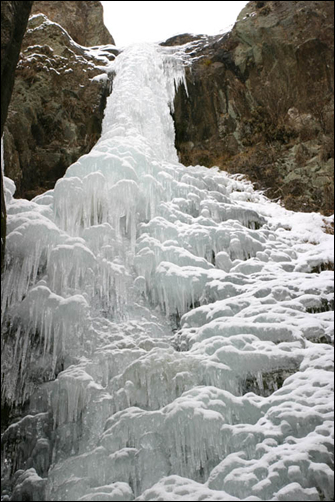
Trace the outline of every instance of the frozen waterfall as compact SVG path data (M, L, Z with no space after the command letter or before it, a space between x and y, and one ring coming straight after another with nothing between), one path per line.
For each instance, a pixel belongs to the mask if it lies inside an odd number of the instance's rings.
M91 152L72 164L53 189L31 201L14 199L15 185L6 178L6 200L8 215L7 259L2 281L2 394L10 419L2 438L2 500L98 501L155 500L331 500L333 496L333 239L325 230L333 218L290 212L268 199L244 179L213 168L180 165L174 145L174 127L171 114L176 86L184 83L186 56L181 49L142 45L126 48L105 71L114 74L112 93L107 102L102 137Z

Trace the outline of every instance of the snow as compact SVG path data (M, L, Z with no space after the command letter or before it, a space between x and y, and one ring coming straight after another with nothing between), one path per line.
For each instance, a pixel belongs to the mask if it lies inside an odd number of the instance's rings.
M333 495L332 449L333 445L333 240L324 227L334 219L317 214L294 213L269 200L241 176L230 176L216 168L180 165L174 146L174 128L171 115L175 87L184 83L184 67L189 63L181 48L165 48L142 44L127 48L102 71L115 74L112 94L108 99L101 138L91 152L70 166L54 188L30 201L13 199L15 184L5 177L5 193L8 216L6 268L2 280L3 396L17 406L25 403L26 415L8 427L3 436L5 463L3 496L16 501L28 494L33 500L72 500L329 500Z

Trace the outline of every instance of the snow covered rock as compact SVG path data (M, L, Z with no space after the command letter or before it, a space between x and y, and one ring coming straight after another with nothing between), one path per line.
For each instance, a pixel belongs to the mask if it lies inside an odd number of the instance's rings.
M112 41L99 41L102 45L90 48L84 45L97 45L97 41L92 43L80 36L76 42L66 30L67 22L77 33L81 21L73 21L74 10L78 14L81 8L83 23L87 22L99 2L40 2L35 4L36 12L44 12L46 3L52 12L53 21L44 14L34 12L30 18L22 45L20 58L17 66L14 89L4 133L4 155L6 175L15 181L17 188L17 195L30 199L54 186L55 182L64 174L67 167L81 156L89 151L99 138L106 100L110 92L110 80L101 67L118 53ZM87 37L92 38L87 29L83 30ZM58 24L60 14L63 22ZM103 78L94 78L103 74Z

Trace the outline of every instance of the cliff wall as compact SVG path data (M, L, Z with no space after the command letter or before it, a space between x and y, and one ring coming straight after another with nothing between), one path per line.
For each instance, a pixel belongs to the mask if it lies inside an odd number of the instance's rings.
M175 102L176 145L182 163L187 164L217 165L228 172L245 174L272 198L281 199L288 209L303 211L321 211L328 215L333 212L334 126L333 72L334 64L334 2L322 1L251 1L241 12L233 29L229 34L212 37L199 37L197 49L193 53L198 57L187 73L188 97L183 89L179 89ZM188 42L192 37L183 36L168 40L167 44L178 44Z
M88 153L99 138L106 100L111 88L108 79L94 80L102 71L99 66L115 58L116 50L109 46L103 51L88 49L78 42L105 44L108 40L113 41L103 24L101 2L34 2L33 15L29 20L15 76L15 83L4 134L4 155L6 175L13 179L17 187L16 196L29 199L53 187L56 181L64 174L67 167L82 155ZM72 23L86 37L82 40L75 32L73 36L77 38L78 44L63 27L39 11L44 11L53 19L62 21L72 34ZM88 35L96 31L96 37Z
M102 4L98 1L37 1L33 3L32 14L36 14L40 13L44 14L52 21L61 25L69 34L74 41L83 46L90 46L110 44L115 45L114 39L105 26L103 20L103 9Z

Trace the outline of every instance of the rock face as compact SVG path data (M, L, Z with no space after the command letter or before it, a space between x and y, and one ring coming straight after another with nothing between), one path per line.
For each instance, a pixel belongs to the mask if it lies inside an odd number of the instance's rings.
M2 1L1 4L1 138L2 136L12 92L14 83L15 68L18 62L21 45L24 34L33 2ZM6 230L6 214L4 198L2 173L1 169L1 270L3 264Z
M9 108L4 138L5 174L13 179L17 187L16 196L30 199L40 193L53 187L58 178L62 176L68 166L90 150L99 138L106 99L111 89L109 78L93 79L103 71L97 67L115 58L116 50L111 47L102 52L89 50L77 45L61 26L51 21L43 13L30 17L27 31L23 41L21 56L18 64L12 101ZM92 4L94 8L98 2L39 2L43 4L61 4L66 3Z
M247 4L230 33L213 37L199 37L197 49L193 53L198 57L187 74L189 96L180 88L175 101L176 146L181 160L186 165L202 164L208 166L216 165L232 173L244 173L262 189L267 189L267 196L281 199L288 209L304 211L320 211L330 215L333 211L334 126L333 75L334 35L334 2L320 1L252 1ZM195 38L186 36L170 40L167 44L184 43Z
M33 2L17 2L5 1L1 3L1 136L3 131L3 127L7 116L7 112L14 84L14 73L18 60L22 41Z
M74 41L83 46L89 46L111 44L115 44L114 40L108 30L105 26L103 20L103 9L102 4L98 1L38 1L33 4L32 14L43 13L52 21L61 25L67 31Z

